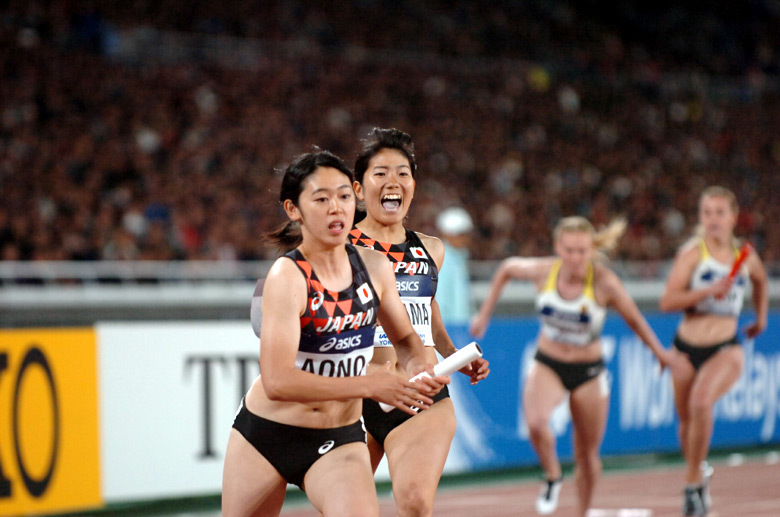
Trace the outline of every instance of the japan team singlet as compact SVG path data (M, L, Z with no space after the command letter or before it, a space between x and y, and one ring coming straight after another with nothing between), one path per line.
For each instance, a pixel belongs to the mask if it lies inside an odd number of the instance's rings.
M379 301L363 262L354 246L346 244L347 250L354 277L352 285L339 292L329 290L321 284L311 266L297 248L284 255L294 261L306 278L308 295L305 312L300 316L301 334L299 348L296 360L296 367L304 371L328 377L345 377L365 375L366 366L373 356L373 342Z
M396 286L415 330L419 335L425 346L434 346L431 327L432 322L431 303L436 292L438 272L435 262L423 245L417 233L406 228L406 241L399 244L384 243L371 238L357 228L353 228L349 235L350 243L379 251L386 255L392 264L396 279ZM377 326L373 344L378 347L388 347L393 346L381 326Z

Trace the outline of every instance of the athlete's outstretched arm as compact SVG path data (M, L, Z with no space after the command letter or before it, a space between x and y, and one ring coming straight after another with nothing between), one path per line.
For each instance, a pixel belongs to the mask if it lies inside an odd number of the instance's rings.
M630 296L622 282L614 272L602 266L597 276L600 283L606 287L605 291L608 293L607 305L616 310L623 318L627 324L651 350L658 360L662 369L672 364L672 353L664 347L640 311L635 302Z
M753 253L748 260L748 271L752 285L752 297L755 313L756 311L756 320L745 328L745 332L748 337L753 338L760 334L767 327L769 298L768 291L768 281L767 274L762 262L757 254Z
M542 258L511 257L503 260L493 277L488 295L477 313L472 319L469 332L474 336L479 338L483 337L486 331L493 311L507 282L512 279L531 280L537 280L550 263L552 259Z

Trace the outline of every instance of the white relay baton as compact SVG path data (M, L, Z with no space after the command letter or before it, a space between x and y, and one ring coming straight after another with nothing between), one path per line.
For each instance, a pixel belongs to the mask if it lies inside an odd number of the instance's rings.
M433 366L434 376L447 376L459 370L472 362L476 359L482 357L482 350L476 342L472 342ZM431 377L427 371L423 371L410 379L410 382L414 382L424 377ZM396 408L394 406L380 402L379 404L383 411L388 412Z

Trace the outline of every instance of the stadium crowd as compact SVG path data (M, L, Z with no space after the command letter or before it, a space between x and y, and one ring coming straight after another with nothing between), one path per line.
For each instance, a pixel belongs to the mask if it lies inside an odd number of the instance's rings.
M10 2L0 9L0 257L4 260L248 260L272 258L277 253L258 238L283 219L273 194L280 179L274 168L316 144L352 161L360 138L371 126L398 127L414 136L420 169L411 226L434 235L436 214L448 205L464 205L477 223L470 256L478 260L549 253L551 224L563 216L579 214L600 225L621 214L630 222L615 258L648 261L669 259L693 230L698 195L707 184L723 184L736 192L742 209L737 234L751 240L767 263L780 262L780 207L776 200L780 163L779 102L777 36L770 28L779 15L761 2L749 2L738 18L728 11L700 15L685 27L682 8L644 12L640 2L628 2L611 18L585 17L568 2L399 2L392 11L384 3L362 0L331 13L326 3L232 1L228 12L218 3L169 1L118 3L98 11L91 2ZM219 63L205 51L240 48L243 59ZM648 31L653 24L666 28L667 41ZM166 35L186 45L172 49Z

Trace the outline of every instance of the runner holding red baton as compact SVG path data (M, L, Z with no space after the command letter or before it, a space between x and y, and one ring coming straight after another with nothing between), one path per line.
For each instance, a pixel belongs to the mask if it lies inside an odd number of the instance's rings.
M741 247L739 251L736 259L732 266L732 267L727 278L730 284L733 282L740 269L745 261L752 251L752 247L749 242L745 242ZM718 295L717 298L719 299L723 297L723 295Z

